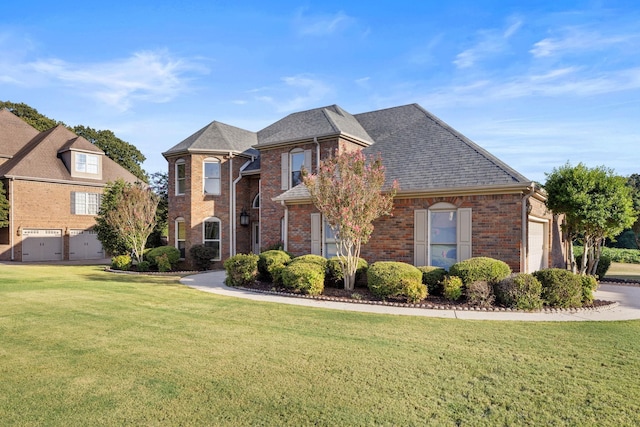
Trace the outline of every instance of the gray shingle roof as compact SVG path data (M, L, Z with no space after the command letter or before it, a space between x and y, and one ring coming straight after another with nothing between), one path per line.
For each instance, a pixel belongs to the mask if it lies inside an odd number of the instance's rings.
M220 122L214 121L209 124L162 154L165 156L189 152L223 152L246 153L250 155L256 155L259 153L251 147L257 144L257 137L256 133L225 124Z
M34 128L18 117L3 107L0 111L0 157L10 158L15 155L24 147L25 143L37 136L39 132Z
M289 115L258 132L258 149L263 146L300 140L310 139L314 137L343 134L350 135L370 144L374 141L353 115L349 114L337 105L324 107L295 113Z
M402 191L488 186L497 186L531 182L528 179L416 104L407 105L355 115L358 120L376 142L362 151L368 154L380 154L386 170L386 179L388 183L397 180Z

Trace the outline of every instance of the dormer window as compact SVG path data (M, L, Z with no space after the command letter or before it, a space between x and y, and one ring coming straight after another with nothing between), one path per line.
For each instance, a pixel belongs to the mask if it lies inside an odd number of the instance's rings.
M83 153L76 153L75 158L75 170L76 172L92 174L98 174L99 170L99 157L96 155L87 154Z

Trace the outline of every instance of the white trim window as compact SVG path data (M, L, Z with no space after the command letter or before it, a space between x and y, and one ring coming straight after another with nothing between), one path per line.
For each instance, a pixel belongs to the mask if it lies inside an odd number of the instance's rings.
M254 198L252 204L252 208L255 209L259 209L260 207L260 193L258 193Z
M307 171L311 171L312 153L311 149L304 150L300 148L295 148L288 152L281 153L281 189L286 190L294 187L302 182L302 176L301 171L303 166Z
M221 187L220 165L220 161L218 159L210 158L204 160L203 165L203 190L205 194L216 195L220 195Z
M455 208L450 210L431 210L429 213L430 234L429 243L429 252L430 256L429 265L433 266L442 267L448 270L458 260L457 247L457 212Z
M414 265L419 266L427 265L441 267L448 269L455 263L472 257L472 208L459 208L451 203L438 202L428 209L419 209L414 211Z
M98 214L101 202L101 193L76 192L71 192L71 208L72 214L79 215L96 215Z
M175 195L184 195L186 188L186 163L184 159L178 159L175 164Z
M186 257L186 224L184 218L180 217L175 220L175 247L179 250L180 254L180 258L183 259Z
M97 155L88 154L82 153L75 153L75 168L76 172L86 173L91 174L98 174L99 170L99 159Z
M305 155L304 150L300 149L293 149L290 154L290 189L302 183L302 169L304 165L305 161Z
M221 223L219 219L214 217L205 219L203 223L203 244L214 249L214 255L212 261L221 261Z
M323 256L328 259L337 256L337 243L336 234L324 217L323 218L323 252Z

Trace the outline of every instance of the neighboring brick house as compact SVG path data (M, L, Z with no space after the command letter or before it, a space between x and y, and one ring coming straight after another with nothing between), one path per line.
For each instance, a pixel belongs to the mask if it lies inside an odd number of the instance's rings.
M95 215L99 208L102 193L107 182L121 178L132 183L139 179L109 158L99 148L60 125L44 132L40 132L6 109L0 109L0 176L10 203L9 226L0 230L0 260L29 261L48 261L97 259L105 257L101 245L92 229L95 224Z
M254 252L283 243L286 250L296 255L311 253L330 257L336 252L331 231L311 202L306 188L299 183L301 167L314 172L319 160L333 154L362 148L365 154L381 154L388 184L397 179L400 188L394 200L393 215L376 220L374 233L369 243L362 248L362 257L369 261L394 260L420 265L448 266L469 257L486 256L504 260L515 271L533 271L545 267L562 265L564 247L557 218L544 207L545 194L537 185L417 105L413 104L360 114L352 115L336 105L291 114L256 133L213 122L163 154L169 163L169 242L181 249L188 262L191 245L204 243L217 248L216 267L232 254Z

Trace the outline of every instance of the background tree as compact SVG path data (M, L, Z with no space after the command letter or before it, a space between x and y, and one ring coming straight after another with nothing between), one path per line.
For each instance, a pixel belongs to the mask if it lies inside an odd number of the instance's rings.
M158 204L158 199L151 189L140 183L134 184L125 184L122 188L117 201L115 208L104 212L101 210L100 214L104 219L105 224L109 226L114 232L118 234L119 238L125 245L137 262L141 262L146 244L148 238L155 226L156 209Z
M640 213L640 174L633 174L627 179L627 184L631 189L634 207L635 211ZM640 249L640 217L632 224L632 229L635 236L636 244Z
M16 103L0 101L0 108L6 108L14 114L21 118L39 131L46 131L58 125L63 125L78 135L83 137L105 152L107 156L139 178L142 182L147 182L147 177L141 165L146 159L144 155L133 145L119 138L111 130L97 130L80 125L73 127L67 126L62 122L54 120L40 113L35 109L23 103Z
M626 178L614 175L612 170L604 167L588 168L581 163L573 168L568 162L565 166L554 169L547 177L545 188L548 194L546 206L555 213L565 215L564 232L569 244L567 262L575 273L595 275L604 239L616 236L636 220L638 214L634 211L630 188L626 184ZM581 266L576 266L573 250L573 240L580 238L584 247Z
M156 212L156 225L147 242L147 246L152 247L156 247L165 244L161 237L168 235L168 173L164 172L156 172L150 175L149 185L158 198L158 204Z
M108 183L103 193L99 211L96 217L96 225L93 227L97 234L98 238L101 242L104 250L113 256L129 254L130 252L127 243L121 235L112 227L106 222L106 214L110 211L117 209L122 200L124 190L129 184L119 178L118 180Z
M385 180L384 169L380 156L368 158L359 150L345 153L328 158L320 163L317 173L311 175L303 170L303 181L309 192L314 204L322 214L336 236L337 253L343 272L345 289L354 289L356 273L361 246L367 243L374 229L372 222L381 216L391 214L394 197L398 187L395 181L389 191L381 192Z
M2 182L0 180L0 228L8 227L9 223L9 215L10 207L9 202L6 197L6 193Z

